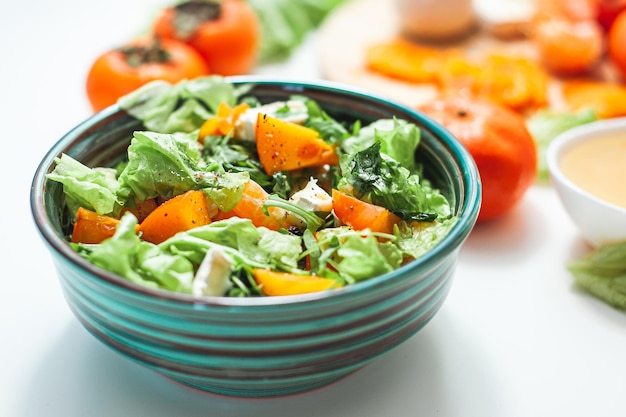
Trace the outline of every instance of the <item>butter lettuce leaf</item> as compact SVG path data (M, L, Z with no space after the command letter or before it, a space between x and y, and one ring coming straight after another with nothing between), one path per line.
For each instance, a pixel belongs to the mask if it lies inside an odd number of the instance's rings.
M569 262L567 267L574 277L577 285L591 294L614 307L622 310L626 310L626 242L617 242L617 243L600 246L583 257Z
M182 256L161 251L156 245L141 240L136 232L137 220L135 216L130 213L125 213L121 219L114 236L97 245L75 245L79 254L98 267L119 275L137 284L152 288L161 288L177 292L190 293L194 272L194 266L189 260Z
M411 172L415 172L418 168L415 159L415 152L420 142L420 131L417 126L404 120L399 119L381 119L359 129L357 134L344 140L342 144L342 149L347 153L354 153L365 150L376 142L380 142L380 152L385 154L396 160L402 166Z
M391 271L399 267L403 260L402 251L392 242L396 238L392 235L381 236L368 231L355 231L345 227L337 227L335 228L321 229L316 236L317 241L311 239L307 246L306 254L311 258L312 271L322 276L331 277L343 280L350 284L380 275ZM386 241L380 241L377 237L386 237ZM332 266L331 270L328 265Z
M398 228L397 245L405 254L416 259L422 256L433 248L444 237L448 234L450 230L459 220L455 216L441 221L419 223L415 222L411 224L403 223L399 223Z
M201 149L193 135L177 134L166 134L153 132L137 131L134 135L128 150L128 162L118 178L122 188L119 193L139 201L160 196L169 198L183 193L189 190L203 190L221 210L228 211L240 200L245 184L250 178L246 172L236 173L226 173L220 164L205 165L201 158Z
M288 57L302 42L306 36L320 25L329 13L339 5L345 2L345 0L247 0L259 17L261 28L260 63L265 64L282 60Z
M276 269L304 273L297 268L302 249L300 237L255 227L250 220L235 217L216 222L180 233L157 245L141 240L136 231L137 221L136 217L130 213L125 213L121 220L113 237L97 245L79 244L72 244L77 252L95 265L125 278L132 282L152 288L158 288L185 293L192 293L195 267L200 264L210 249L219 247L232 264L231 277L235 295L249 295L256 288L252 275L252 268ZM247 285L240 282L242 275L247 281Z
M256 228L249 219L234 217L229 219L211 223L188 231L179 237L184 240L186 235L219 244L237 251L241 261L260 268L277 268L291 270L297 268L297 262L302 249L302 241L300 236L280 233L263 227ZM176 240L165 241L163 246L169 246L178 244Z
M337 269L340 273L356 282L360 281L392 271L399 266L402 259L397 248L390 243L379 243L377 239L372 235L360 236L355 233L347 236L337 250L337 255L341 257L341 261L337 263ZM392 248L396 248L395 252Z
M200 149L196 142L181 135L137 131L133 133L133 137L127 151L128 161L119 178L122 187L128 188L127 195L134 194L139 202L159 196L172 197L183 193L188 190L197 188L195 174L199 169L200 155Z
M63 154L55 160L56 165L52 172L47 175L47 179L62 183L69 211L74 215L79 207L83 207L95 211L99 214L116 214L120 212L124 201L118 197L121 186L112 172L104 169L95 169L87 167L67 154Z
M212 75L189 80L183 80L175 84L171 84L161 80L153 81L122 97L118 101L118 105L132 116L142 121L146 129L163 133L190 132L197 130L205 120L215 113L220 103L224 102L232 106L236 104L238 97L246 91L246 86L236 87L220 76Z

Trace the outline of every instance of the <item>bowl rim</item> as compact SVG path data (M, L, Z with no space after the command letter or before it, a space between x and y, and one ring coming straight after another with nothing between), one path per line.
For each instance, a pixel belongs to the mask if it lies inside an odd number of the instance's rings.
M42 239L56 252L66 260L102 280L116 287L120 287L142 295L177 303L221 307L264 307L285 304L296 304L346 296L365 292L385 286L387 282L413 269L432 263L447 250L456 250L463 242L469 234L476 222L481 202L481 186L479 174L473 158L465 146L441 125L419 110L366 90L333 81L289 79L265 76L249 75L224 77L227 81L237 84L253 83L258 85L273 86L283 89L310 89L328 91L349 95L356 99L361 99L384 104L393 109L410 115L424 125L419 128L428 128L461 162L461 177L465 179L465 184L462 205L459 209L458 220L445 237L433 248L419 258L385 274L351 285L329 291L274 297L244 297L198 296L142 286L110 272L97 267L78 255L67 242L59 237L47 218L43 199L47 174L61 151L72 141L73 137L95 122L106 118L123 111L116 103L101 111L90 116L65 133L45 154L38 165L32 180L30 194L31 212L36 227Z
M626 134L626 117L617 117L619 118L597 120L589 123L571 128L560 134L549 144L546 154L546 161L548 169L553 181L555 181L596 204L619 213L626 215L626 208L612 203L602 199L592 194L569 179L562 171L560 167L560 162L563 152L575 145L581 142L594 139L594 137L600 134L616 132L623 130Z

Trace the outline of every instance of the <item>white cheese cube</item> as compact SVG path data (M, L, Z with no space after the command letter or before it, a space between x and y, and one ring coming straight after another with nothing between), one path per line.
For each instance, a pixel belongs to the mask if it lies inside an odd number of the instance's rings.
M208 250L195 275L192 286L192 293L196 296L223 296L231 288L230 275L232 267L232 263L221 248L215 247Z

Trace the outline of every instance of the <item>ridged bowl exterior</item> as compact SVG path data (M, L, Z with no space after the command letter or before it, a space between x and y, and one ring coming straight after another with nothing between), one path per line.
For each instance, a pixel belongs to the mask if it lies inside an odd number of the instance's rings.
M141 128L139 123L114 106L90 118L64 136L46 155L34 177L31 195L31 204L35 223L52 256L67 303L85 328L108 346L174 380L202 390L228 395L254 397L292 394L323 386L355 371L414 335L431 319L444 302L452 282L459 250L475 223L480 203L480 187L476 167L466 150L446 131L420 113L382 98L331 83L284 82L250 77L231 78L234 83L255 82L253 93L265 102L288 98L292 94L304 94L318 101L329 114L340 119L369 121L396 116L416 123L422 130L421 153L427 174L449 197L460 220L439 245L423 257L383 276L337 290L297 296L244 298L208 297L200 298L141 287L93 266L82 259L67 244L62 188L59 184L45 181L45 175L53 169L55 157L65 152L91 166L111 164L123 156L133 131Z

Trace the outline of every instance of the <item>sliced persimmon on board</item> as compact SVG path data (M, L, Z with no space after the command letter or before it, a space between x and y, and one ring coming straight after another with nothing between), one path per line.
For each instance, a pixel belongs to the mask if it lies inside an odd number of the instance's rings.
M142 233L141 237L145 240L156 244L160 243L180 232L211 223L211 220L206 197L203 191L199 190L192 190L172 198L166 201L160 205L149 214L140 225L139 229Z
M295 123L289 122L261 113L257 116L256 129L256 138L257 150L261 164L268 175L272 175L277 172L284 171L291 171L309 167L314 167L326 165L338 165L338 157L334 146L324 141L315 130Z
M438 49L423 46L405 39L397 38L390 41L372 45L366 50L366 65L371 70L393 78L418 83L439 83L439 77L446 58L446 53Z
M489 54L478 58L472 58L462 55L458 55L447 60L440 74L442 86L447 95L453 95L462 92L471 92L474 96L488 99L516 111L539 108L545 106L547 102L548 77L538 64L529 58L500 54Z
M567 106L570 110L577 111L585 109L592 109L596 114L598 118L610 118L624 116L626 115L626 86L617 83L580 79L576 80L567 80L562 83L562 92L563 98Z

